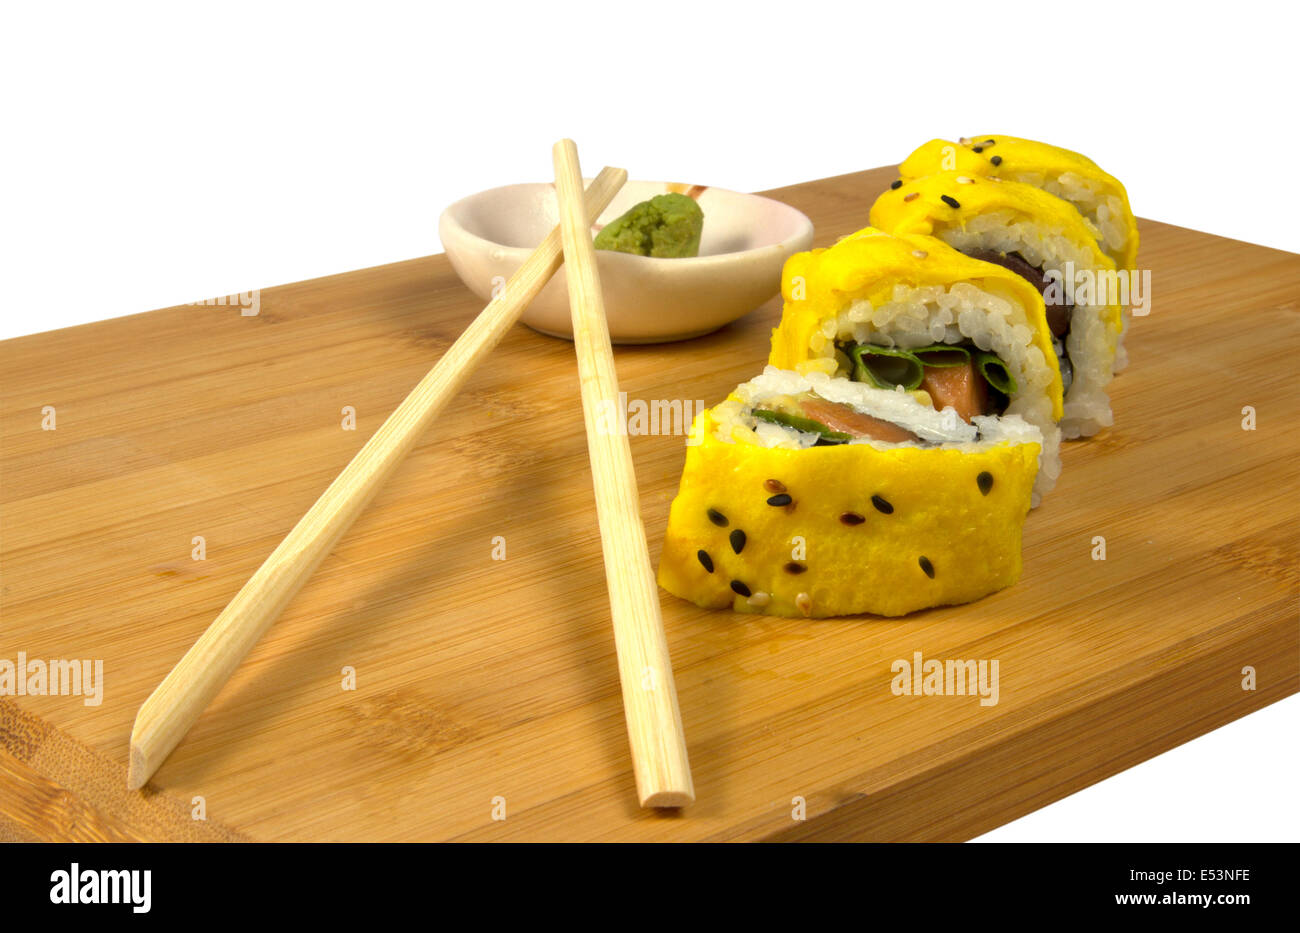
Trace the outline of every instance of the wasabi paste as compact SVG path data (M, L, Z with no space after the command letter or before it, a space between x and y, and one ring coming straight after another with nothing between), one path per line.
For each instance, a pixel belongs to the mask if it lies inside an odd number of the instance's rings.
M667 193L637 204L602 229L594 240L594 248L659 258L688 258L698 256L703 222L703 213L695 200L683 194Z

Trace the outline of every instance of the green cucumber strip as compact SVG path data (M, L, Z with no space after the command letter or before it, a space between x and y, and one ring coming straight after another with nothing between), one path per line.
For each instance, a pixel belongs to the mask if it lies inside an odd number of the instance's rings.
M998 357L990 352L976 350L973 355L976 367L989 385L997 391L1008 397L1014 395L1017 390L1017 383L1006 364Z
M826 425L809 418L770 410L758 409L753 409L751 413L755 417L761 420L793 428L806 433L818 433L826 443L845 443L851 439L850 435L845 433L832 431Z
M891 389L899 385L909 391L916 389L924 377L924 366L910 351L871 345L855 344L848 351L855 364L852 376L853 381L864 382L880 388Z
M929 347L915 349L910 352L926 367L948 368L966 365L971 357L968 348L957 345L937 344Z

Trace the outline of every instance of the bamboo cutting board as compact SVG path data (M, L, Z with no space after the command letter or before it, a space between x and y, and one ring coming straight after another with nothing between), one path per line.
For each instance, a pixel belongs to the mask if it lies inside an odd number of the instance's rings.
M141 702L480 307L440 255L262 291L256 317L232 307L184 306L0 343L0 658L102 659L103 703L72 696L0 697L0 838L63 840L962 840L986 831L1300 689L1297 565L1300 256L1143 221L1141 265L1153 269L1152 314L1136 320L1128 344L1133 364L1113 384L1116 427L1066 447L1060 485L1026 523L1024 576L1017 586L969 606L926 611L903 619L789 620L706 612L661 593L699 801L681 812L647 812L636 806L571 345L521 328L511 334L317 572L141 794L125 790L128 735ZM762 367L780 304L775 300L720 332L685 344L618 348L619 379L629 398L716 401ZM860 226L892 168L772 191L813 218L821 246ZM890 664L921 651L925 659L998 659L999 702L987 707L971 696L894 696ZM647 533L655 560L685 453L681 436L632 437ZM1256 430L1243 430L1243 407L1254 407ZM41 428L52 405L56 430Z

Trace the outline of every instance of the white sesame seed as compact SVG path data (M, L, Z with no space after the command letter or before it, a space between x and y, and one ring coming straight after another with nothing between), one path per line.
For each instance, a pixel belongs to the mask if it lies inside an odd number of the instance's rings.
M798 594L795 599L795 605L805 616L809 616L812 608L812 603L810 595L805 592Z
M768 592L758 591L752 594L747 600L747 604L752 607L759 608L767 606L771 600L771 596Z
M909 202L913 200L919 196L919 192L915 192L915 191L908 194L903 198L904 202Z
M928 257L928 252L918 249L911 252L913 256L919 259L923 259Z
M958 176L955 181L960 184L974 184L975 180L967 176Z

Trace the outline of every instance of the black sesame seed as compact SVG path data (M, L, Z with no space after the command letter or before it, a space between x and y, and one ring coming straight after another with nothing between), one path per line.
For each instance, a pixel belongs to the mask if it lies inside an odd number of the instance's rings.
M773 493L781 493L786 492L787 488L783 483L775 479L769 479L764 482L765 489Z
M873 495L871 500L875 508L879 511L885 514L891 514L894 510L892 504L882 497L878 495Z
M729 540L734 553L740 554L745 546L746 542L746 535L743 530L737 529L731 532L729 536Z
M697 557L701 565L710 573L714 573L714 564L709 554L705 550L701 549L697 551Z
M947 195L942 195L941 200L953 209L960 209L961 205L955 198Z
M734 592L743 597L748 597L752 595L750 588L741 581L733 580L730 583L730 587Z
M890 190L896 190L902 186L902 180L896 180L890 184Z
M1002 156L993 156L990 160L991 164L995 166L999 166L1002 162Z
M852 526L863 523L865 519L862 515L852 512L846 512L841 514L839 518L842 523Z
M728 526L729 522L725 515L715 509L709 508L707 512L708 517L712 523L720 527Z
M984 147L980 146L976 146L974 147L973 148L973 152L978 153L982 153Z
M986 471L980 473L977 477L977 484L982 494L987 496L991 490L994 484L994 478L991 473Z
M788 573L797 575L804 573L808 568L804 565L795 561L790 561L784 565L784 570Z
M928 558L924 556L919 558L919 565L926 575L932 579L935 577L935 570L932 564Z
M982 144L985 146L991 146L995 144L995 139L988 139Z
M791 496L783 493L772 496L766 500L768 505L776 507L789 505L793 501Z

